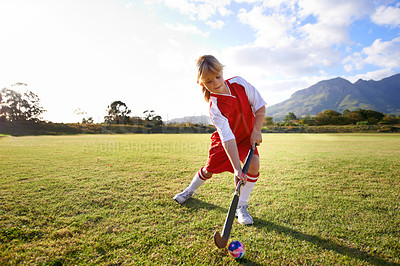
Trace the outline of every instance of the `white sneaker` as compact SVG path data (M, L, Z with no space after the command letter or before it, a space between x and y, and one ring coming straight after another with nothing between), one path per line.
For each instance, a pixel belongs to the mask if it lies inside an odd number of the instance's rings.
M192 191L187 188L182 192L177 194L176 194L173 199L180 204L182 204L186 202L194 193L194 191Z
M235 216L238 218L238 222L243 225L252 225L253 223L253 219L249 214L247 211L248 205L243 205L245 206L238 206L236 212Z

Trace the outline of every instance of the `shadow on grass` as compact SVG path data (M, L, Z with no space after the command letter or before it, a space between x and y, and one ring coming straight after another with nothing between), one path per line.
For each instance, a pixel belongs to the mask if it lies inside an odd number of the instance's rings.
M217 210L223 212L228 211L228 210L219 206L205 202L199 199L192 197L186 202L181 206L183 207L194 210L198 209L215 210Z
M306 241L313 244L325 249L331 251L362 261L368 262L374 265L400 265L400 264L389 262L377 256L372 255L366 252L362 251L358 249L340 245L328 239L324 239L320 237L302 233L287 227L280 225L267 221L254 217L254 227L260 229L272 231L292 237L297 239L301 241ZM216 209L223 212L227 212L229 210L218 206L205 202L195 198L191 198L184 206L190 209L201 209L214 210ZM261 265L245 258L237 261L238 264L245 265Z
M245 258L238 260L236 260L237 264L242 265L253 265L257 266L258 265L263 265L258 263L257 263Z
M238 265L252 265L256 266L261 265L266 265L264 264L260 264L253 261L245 257L247 256L245 254L244 258L236 260L229 254L228 253L228 249L226 248L222 248L224 249L218 249L218 251L214 253L215 255L220 257L224 257L228 256L232 258L232 262L237 264Z
M386 261L380 257L372 255L366 252L362 251L358 249L340 245L328 239L324 239L320 237L302 233L287 227L283 226L267 221L256 218L254 218L254 227L261 229L265 229L269 231L274 231L297 239L301 241L306 241L325 249L331 251L362 261L368 262L374 265L400 265L396 263Z

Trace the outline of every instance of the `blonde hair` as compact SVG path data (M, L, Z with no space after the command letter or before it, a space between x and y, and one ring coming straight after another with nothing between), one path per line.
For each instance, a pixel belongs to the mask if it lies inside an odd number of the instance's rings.
M198 74L197 78L197 82L200 84L202 79L204 75L210 74L214 74L217 75L222 71L224 66L213 56L211 55L204 55L199 57L196 64L197 64ZM202 86L202 90L204 97L207 102L209 102L210 96L210 91L208 91L206 87Z

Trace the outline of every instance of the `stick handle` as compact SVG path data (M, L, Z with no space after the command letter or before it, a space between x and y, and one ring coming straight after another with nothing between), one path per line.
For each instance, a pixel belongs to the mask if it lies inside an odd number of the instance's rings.
M246 174L248 171L250 165L251 159L254 153L255 149L251 148L248 155L246 159L246 161L244 165L242 170L243 174Z
M229 239L229 237L232 227L233 221L235 217L235 214L239 199L240 193L240 189L243 184L242 180L238 184L235 192L224 224L223 232L223 238L227 240ZM251 160L254 153L254 152L253 148L251 148L246 159L246 161L242 171L245 175L246 174L250 165Z
M253 149L252 146L248 154L244 165L242 171L243 174L245 175L248 171L252 157L254 153L255 149ZM240 190L243 185L243 182L240 180L238 183L236 190L236 193L239 194L240 194ZM256 146L258 145L256 144L255 144Z

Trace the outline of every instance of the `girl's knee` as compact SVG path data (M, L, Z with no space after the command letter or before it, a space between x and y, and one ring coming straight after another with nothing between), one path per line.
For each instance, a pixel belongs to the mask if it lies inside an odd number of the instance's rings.
M204 177L208 179L212 177L213 173L209 172L204 168L201 169L201 170Z
M249 168L248 173L252 175L257 175L259 172L259 157L258 155L254 155L251 161Z

